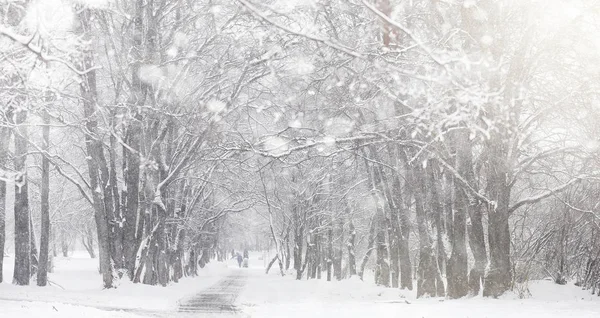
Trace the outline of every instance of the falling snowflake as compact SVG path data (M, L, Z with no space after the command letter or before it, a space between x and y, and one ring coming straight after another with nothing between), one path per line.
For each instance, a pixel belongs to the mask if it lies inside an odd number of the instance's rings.
M207 102L206 106L207 110L214 113L218 113L222 111L226 108L226 103L223 102L219 100L213 99L208 102Z

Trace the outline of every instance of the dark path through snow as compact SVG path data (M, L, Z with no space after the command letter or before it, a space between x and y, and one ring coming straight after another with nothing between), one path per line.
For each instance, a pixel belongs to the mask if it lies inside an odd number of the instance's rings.
M194 295L180 301L178 309L178 313L201 314L214 314L235 315L239 312L235 305L236 300L246 283L247 275L244 270L236 270L236 271L220 280L214 285Z

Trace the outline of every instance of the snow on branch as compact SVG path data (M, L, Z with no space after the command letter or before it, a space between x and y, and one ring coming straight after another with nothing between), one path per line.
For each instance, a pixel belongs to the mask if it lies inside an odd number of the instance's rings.
M34 54L40 59L46 62L56 62L61 64L65 66L72 71L81 76L85 75L93 70L100 69L100 67L96 66L89 68L90 69L81 70L71 63L63 59L49 54L40 46L36 45L32 43L36 35L26 36L18 34L6 27L0 26L0 35L3 35L15 42L19 44Z
M292 34L307 38L312 40L326 45L354 57L360 58L364 57L361 54L345 46L330 39L306 33L295 31L288 27L271 19L258 9L246 0L238 0L242 5L252 12L258 17L266 22L275 26L280 29Z
M261 11L247 0L236 0L239 2L259 19L274 26L279 29L291 34L308 39L327 46L357 59L371 63L372 61L364 54L354 50L337 41L322 36L294 30L287 26L274 20ZM427 82L438 82L437 79L425 76L399 68L383 59L383 61L389 69L399 73L403 76ZM433 57L432 58L435 62L446 67L446 64ZM395 101L398 98L394 97ZM456 85L461 86L456 83Z
M378 9L372 4L365 0L361 0L364 6L368 8L372 12L379 17L392 26L400 30L404 33L416 43L416 46L420 47L424 51L425 51L436 64L443 65L447 64L440 60L433 54L432 49L425 45L423 41L419 40L417 36L407 28L392 19Z
M559 193L563 191L572 185L576 183L581 181L586 176L578 176L559 186L548 190L540 194L533 196L528 197L519 201L509 208L509 214L511 214L519 208L524 205L529 204L534 204L544 199Z

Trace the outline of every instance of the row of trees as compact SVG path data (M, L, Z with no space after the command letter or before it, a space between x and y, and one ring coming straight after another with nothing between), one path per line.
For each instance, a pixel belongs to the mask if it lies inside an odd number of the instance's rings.
M9 1L3 5L1 39L7 43L2 62L3 143L4 175L15 181L15 283L28 284L31 247L28 183L37 179L26 165L35 155L41 158L41 263L47 259L49 224L50 170L75 187L93 210L104 287L113 287L115 278L124 277L135 282L164 285L198 269L215 250L227 250L227 214L251 210L261 220L278 253L269 267L276 263L282 274L293 265L297 278L364 276L368 267L375 267L375 280L379 285L412 289L414 277L418 295L457 298L476 293L496 297L529 278L550 274L558 283L576 277L584 287L598 289L600 264L596 236L598 216L595 200L597 153L595 70L595 6L587 2L542 1L332 0L328 1L150 0L94 2L53 0L49 1ZM70 19L55 19L57 12ZM6 164L10 156L15 168Z
M304 44L287 54L316 50L310 74L284 81L271 98L288 108L279 124L265 140L277 146L260 154L278 160L271 164L271 185L263 196L271 223L273 240L277 242L279 266L286 269L292 256L297 278L318 276L310 268L326 269L328 278L362 273L371 255L375 255L375 280L377 284L410 289L416 276L417 295L460 297L479 294L496 297L531 278L550 276L559 284L573 278L594 292L598 291L598 246L594 239L599 217L591 194L597 170L597 134L593 132L595 89L588 81L596 77L588 66L598 62L587 39L594 8L592 3L541 2L531 1L460 1L452 4L440 1L414 1L410 3L382 0L378 1L330 1L324 5L297 6L288 12L279 1L267 4L239 1L276 35L293 37ZM362 238L363 258L356 256L357 231ZM280 92L291 90L295 100L277 99ZM276 121L282 112L275 105L271 117ZM546 14L536 13L536 5Z
M233 155L229 150L216 148L219 132L228 124L219 122L229 114L243 87L262 71L260 62L238 71L243 64L230 45L233 31L222 32L221 18L212 19L208 3L187 4L141 0L134 3L127 1L103 4L65 1L13 1L3 4L2 40L5 44L2 81L6 88L3 98L3 156L14 160L14 169L4 162L5 182L15 185L15 284L29 285L33 249L28 184L39 180L28 173L32 156L41 156L41 234L39 274L45 273L50 229L49 198L53 194L49 186L50 170L74 186L93 210L100 266L104 288L113 287L115 279L124 276L135 282L166 285L170 281L176 281L184 275L184 247L195 251L190 262L195 269L196 261L214 247L214 224L229 213L243 210L249 203L240 198L241 190L232 189L227 181L208 187L214 175L222 169L222 162ZM31 134L31 127L41 127L43 138ZM45 279L38 276L38 284L45 285ZM236 85L213 85L233 81Z

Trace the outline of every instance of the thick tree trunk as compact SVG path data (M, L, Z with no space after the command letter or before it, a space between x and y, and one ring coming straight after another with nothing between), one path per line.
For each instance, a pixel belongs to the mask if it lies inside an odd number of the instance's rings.
M176 249L173 261L173 281L178 282L182 278L184 274L183 265L183 260L185 241L185 229L180 229L177 235ZM227 257L224 251L223 260L224 262Z
M468 267L466 243L466 222L469 206L470 208L470 195L465 188L455 187L455 202L452 227L453 231L452 236L452 253L448 263L447 279L448 281L448 296L454 299L463 297L468 294ZM468 130L464 129L455 133L456 159L456 164L459 172L467 182L472 183L474 179L472 171L473 167L472 156Z
M404 197L410 197L409 192L406 190L406 194L402 193L401 181L399 175L396 175L393 180L391 193L390 196L394 203L394 208L391 209L393 231L396 233L398 258L399 264L399 270L400 288L405 289L412 290L413 284L413 280L412 265L410 257L409 242L411 227L409 216L410 205L410 200L405 201ZM397 158L401 155L400 151L392 154L391 158ZM406 169L407 173L410 169ZM392 265L394 261L392 258Z
M310 251L311 249L309 264L308 273L307 277L311 279L316 279L317 275L319 259L319 235L315 233L315 229L311 230L309 235L310 241Z
M140 220L139 203L140 162L137 154L131 153L124 146L123 151L124 171L124 175L126 190L123 195L125 203L123 213L123 250L125 267L130 278L132 279L136 264L136 255L142 227ZM126 140L128 146L134 149L139 149L141 131L138 126L137 120L135 118L128 129Z
M145 5L143 0L135 0L135 13L133 21L133 54L134 62L132 63L131 76L132 89L129 102L131 109L132 116L126 134L126 139L127 147L123 147L123 154L124 176L126 188L124 195L125 204L124 207L123 242L124 244L123 249L126 268L129 276L132 277L136 266L136 258L137 250L141 244L142 234L141 214L139 210L140 194L140 158L138 152L131 152L128 148L138 151L141 151L141 138L142 134L141 117L138 107L144 105L146 99L147 85L140 79L139 75L142 62L146 57L144 53L145 49L147 33L144 32L144 10ZM151 226L149 223L145 226Z
M444 212L443 223L444 229L449 241L453 241L452 235L453 231L452 227L453 221L453 212L454 194L455 190L453 177L449 171L445 170L443 174L443 181L444 203L443 201L444 208Z
M5 224L6 208L5 210L6 200L6 182L0 177L0 283L4 282L3 281L3 268L4 260L5 238L6 233ZM0 127L0 169L6 170L6 166L8 155L8 146L10 135L10 130L5 127Z
M469 232L469 244L475 260L475 263L469 274L469 293L473 296L478 295L481 287L484 282L485 269L488 263L482 220L482 208L478 201L473 201L469 207L470 225L468 228Z
M92 229L88 226L86 226L85 233L83 233L81 238L82 244L92 259L96 257L94 249L94 244Z
M434 251L432 239L428 229L427 218L425 204L424 194L427 193L424 180L427 176L421 168L415 166L411 179L417 187L414 192L418 231L419 235L419 255L418 274L417 297L430 296L444 296L444 288L443 283L440 278L437 262Z
M266 267L265 273L268 274L271 268L275 262L276 260L277 262L278 256L279 255L275 255L272 259L268 264L267 269Z
M86 121L85 125L88 132L85 136L86 146L87 153L89 157L88 162L88 171L90 178L90 183L96 224L99 249L100 268L103 278L103 284L105 288L113 288L113 271L110 250L110 236L107 216L102 194L102 181L100 177L100 171L101 157L103 157L103 145L97 133L97 98L96 75L95 70L91 70L82 76L80 88ZM81 33L86 43L91 43L91 18L92 14L89 8L80 8L79 13L79 19L81 29ZM82 47L83 57L82 65L84 69L91 69L93 65L93 54L90 47Z
M387 222L384 213L383 207L379 207L377 214L377 228L376 241L377 259L375 281L376 284L386 287L390 287L390 269L388 261L388 251L386 239L386 228Z
M105 185L104 191L108 194L105 198L105 205L108 204L109 208L107 211L110 229L111 253L112 257L115 261L115 266L119 271L119 278L123 273L122 269L126 269L123 247L124 243L123 238L123 225L124 221L120 195L118 185L116 164L117 160L116 155L117 143L115 135L111 134L110 139L110 145L108 150L109 154L109 170L104 172L107 174L108 182L104 181ZM111 111L111 129L115 129L115 114ZM90 255L93 259L93 245L90 243Z
M436 258L438 267L441 274L446 273L446 268L447 256L443 242L443 227L442 218L444 214L443 204L440 196L441 190L441 184L437 180L443 179L439 175L437 164L434 160L430 160L427 167L428 181L428 188L430 196L430 201L431 213L433 217L434 226L436 233Z
M69 256L70 242L67 238L66 232L63 228L63 230L61 230L61 241L60 239L61 247L61 252L64 258Z
M332 277L333 257L333 224L330 224L327 231L327 255L326 259L327 273L327 281L331 281Z
M348 262L349 276L353 276L357 275L356 264L355 246L356 238L356 230L354 225L352 221L350 221L349 226L349 237L347 246L348 248Z
M285 243L286 250L285 257L285 270L288 271L291 265L291 257L290 244L288 240L286 240Z
M50 170L48 157L44 155L42 158L42 170L41 193L41 224L39 261L37 277L37 286L46 286L47 280L49 253L50 225L49 196L49 174ZM43 143L43 150L47 152L49 148L50 138L50 120L48 112L44 111L43 119L45 124L42 129Z
M294 207L293 219L294 225L294 243L293 241L294 246L293 250L294 264L294 268L296 271L296 279L299 280L301 279L303 274L302 257L303 248L304 242L303 243L304 237L304 223L300 219L299 211L297 211L297 207Z
M410 220L408 214L408 209L401 208L400 213L400 224L401 232L399 244L400 270L400 288L403 289L413 290L413 274L412 265L410 257L410 253L409 242L411 226L410 225Z
M512 278L510 252L509 209L510 192L507 162L503 157L506 152L503 148L503 141L498 138L491 139L489 147L490 151L489 156L490 160L488 164L488 185L487 192L494 205L488 205L488 236L490 251L490 263L489 270L485 279L484 286L483 295L489 297L498 297L511 288Z
M446 274L446 268L447 256L443 240L444 228L443 222L444 210L441 194L442 190L441 184L438 180L442 179L441 175L439 174L437 165L434 160L430 160L427 169L429 176L429 190L431 201L431 213L433 216L433 224L435 229L437 261L441 274Z
M28 195L28 185L26 165L27 143L27 130L26 126L22 125L25 121L27 114L24 110L16 113L16 121L15 146L15 155L14 162L15 170L18 174L15 183L15 199L14 204L15 226L15 261L13 283L19 285L29 285L31 269L31 257L30 253L31 249L30 217Z
M30 273L30 278L36 276L38 269L39 262L38 261L38 257L37 240L35 234L33 223L33 220L30 213L30 268L31 266Z
M391 269L390 267L391 275L391 285L394 289L399 287L400 273L400 241L401 239L400 222L398 215L398 209L396 208L390 210L390 222L389 233L390 249Z
M342 272L343 268L342 267L343 251L344 237L343 228L344 224L344 220L341 216L337 222L337 230L339 237L338 244L334 248L334 260L333 262L334 276L337 281L341 280L343 275Z
M367 251L366 252L361 263L360 269L358 274L361 280L363 280L364 275L364 271L366 267L368 261L372 252L375 248L375 237L376 221L377 220L373 219L371 221L368 239Z

